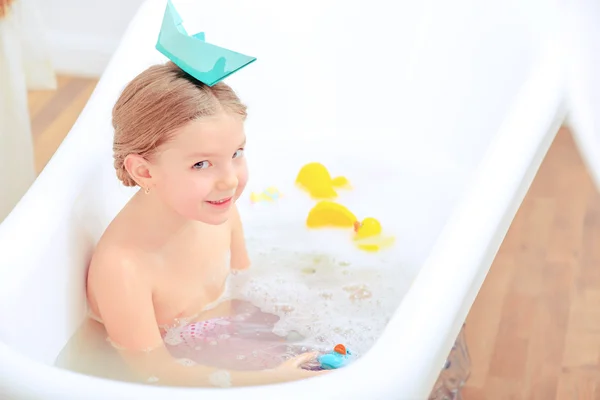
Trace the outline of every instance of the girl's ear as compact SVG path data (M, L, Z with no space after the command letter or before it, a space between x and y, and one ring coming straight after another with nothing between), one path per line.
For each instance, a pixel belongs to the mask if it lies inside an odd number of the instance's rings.
M150 171L150 166L147 160L143 157L139 155L134 154L130 154L125 157L124 164L126 169L130 175L140 187L145 188L149 188L151 184L152 177Z

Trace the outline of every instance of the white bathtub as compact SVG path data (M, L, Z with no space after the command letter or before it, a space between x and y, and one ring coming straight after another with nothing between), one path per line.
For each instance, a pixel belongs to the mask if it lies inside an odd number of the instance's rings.
M364 196L397 203L397 213L384 222L396 230L398 265L406 267L411 283L385 331L367 354L350 366L323 377L279 385L228 390L167 388L110 381L53 367L54 360L85 317L84 274L93 246L110 220L133 192L120 186L114 175L111 157L111 108L125 84L148 65L165 60L153 49L166 2L148 0L139 10L80 118L41 175L0 228L0 397L4 399L197 399L208 393L212 399L254 398L391 399L422 399L426 398L461 327L507 229L565 113L561 46L549 47L551 26L557 26L549 6L544 17L533 18L545 2L463 0L391 3L387 0L282 2L273 0L236 1L174 1L190 31L205 30L207 40L258 57L257 61L227 80L250 106L247 130L253 188L293 178L301 162L324 161L333 173L353 177L371 174L374 183L381 181L382 191ZM252 208L242 206L243 218L252 218Z

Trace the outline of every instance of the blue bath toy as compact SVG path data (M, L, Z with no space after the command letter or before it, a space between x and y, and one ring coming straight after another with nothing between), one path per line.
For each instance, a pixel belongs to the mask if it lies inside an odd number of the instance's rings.
M327 369L327 370L340 368L346 365L351 355L351 353L343 344L339 344L334 347L334 351L322 355L318 357L318 361L322 369Z
M232 51L222 47L207 43L203 32L190 36L183 27L181 18L170 0L168 0L161 28L156 46L156 49L187 73L208 86L212 86L225 78L255 61L256 58Z

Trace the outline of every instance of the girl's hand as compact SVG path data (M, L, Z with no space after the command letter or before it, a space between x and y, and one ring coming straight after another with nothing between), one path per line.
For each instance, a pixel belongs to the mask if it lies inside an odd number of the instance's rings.
M279 366L267 372L274 377L273 382L283 382L299 380L321 375L331 372L331 370L314 371L302 369L302 365L314 360L318 357L318 352L311 352L302 354L287 360Z

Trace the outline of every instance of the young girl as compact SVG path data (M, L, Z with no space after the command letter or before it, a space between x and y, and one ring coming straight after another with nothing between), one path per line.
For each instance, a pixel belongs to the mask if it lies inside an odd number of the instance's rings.
M250 263L245 246L243 228L235 205L246 185L248 174L244 153L246 138L244 131L246 108L231 89L222 82L210 87L199 82L172 63L146 69L127 85L113 109L114 143L114 164L118 178L127 186L140 186L139 190L110 224L98 243L88 271L87 295L93 317L104 325L109 339L136 372L164 384L191 386L212 385L216 376L222 377L220 385L252 385L295 380L321 374L300 368L302 364L314 359L315 353L307 353L279 363L265 363L267 369L225 370L199 363L182 363L165 342L169 327L184 325L178 334L179 342L203 338L211 332L227 327L227 337L237 334L230 317L241 312L239 303L222 302L216 307L209 308L223 293L228 276L232 271L247 269ZM245 310L246 318L261 317L254 309ZM273 335L268 341L281 343L282 339Z

